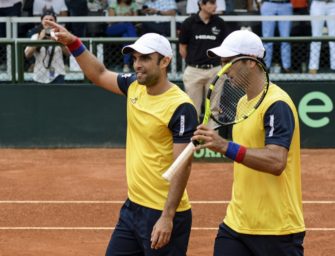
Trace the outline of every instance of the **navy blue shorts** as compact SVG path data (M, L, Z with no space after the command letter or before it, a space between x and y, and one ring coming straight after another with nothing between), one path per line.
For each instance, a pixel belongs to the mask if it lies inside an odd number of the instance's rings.
M304 254L303 241L305 236L305 232L298 233L286 235L253 235L241 234L236 232L231 229L223 223L219 226L219 230L215 240L214 251L214 256L271 256L303 256Z
M165 246L156 250L151 248L151 244L150 240L153 227L161 215L162 211L156 210L141 206L132 202L128 199L121 208L118 222L113 233L106 252L106 256L123 256L127 255L136 256L184 256L186 255L190 234L192 222L192 214L191 210L176 213L173 223L173 229L170 242Z

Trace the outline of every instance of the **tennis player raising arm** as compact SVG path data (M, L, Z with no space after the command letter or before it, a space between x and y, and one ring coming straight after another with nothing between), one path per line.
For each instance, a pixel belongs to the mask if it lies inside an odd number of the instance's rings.
M228 206L225 218L219 228L215 242L214 251L215 256L237 255L242 256L261 255L282 256L303 255L303 242L305 234L305 228L302 209L299 121L296 109L288 94L275 84L270 83L267 94L253 114L245 120L233 126L233 141L228 141L220 136L214 131L203 125L199 125L192 139L203 143L195 147L199 149L206 147L223 154L234 161L234 177L232 198ZM219 57L224 64L237 56L251 56L262 60L264 56L264 49L261 39L252 32L240 30L232 33L224 40L221 46L208 50L208 55ZM245 101L252 104L253 97L249 92L258 93L249 89L245 98L241 99L237 106L236 113L239 114L239 108ZM249 72L249 81L256 81L257 72ZM228 78L234 80L234 73L232 69L227 73Z
M85 74L94 84L117 94L125 95L127 99L127 131L126 154L126 169L128 189L128 197L121 209L119 220L113 233L106 252L106 256L123 255L168 255L181 256L186 254L190 234L192 217L191 208L187 193L185 189L191 167L191 159L181 167L182 169L169 183L162 178L163 173L189 142L197 126L197 113L189 97L176 85L171 83L167 77L167 70L172 58L172 49L168 40L163 36L153 33L149 33L142 36L133 44L127 46L122 49L123 54L132 54L135 74L119 74L109 70L92 54L85 47L80 40L58 24L49 21L49 25L53 28L53 36L55 40L67 46Z

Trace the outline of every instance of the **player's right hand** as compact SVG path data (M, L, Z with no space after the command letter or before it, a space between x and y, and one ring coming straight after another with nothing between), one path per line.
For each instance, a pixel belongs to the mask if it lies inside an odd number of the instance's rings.
M61 25L57 23L52 21L46 20L45 23L47 26L51 27L52 31L51 38L56 41L59 42L64 45L68 45L72 43L76 40L76 36L70 33L66 28Z

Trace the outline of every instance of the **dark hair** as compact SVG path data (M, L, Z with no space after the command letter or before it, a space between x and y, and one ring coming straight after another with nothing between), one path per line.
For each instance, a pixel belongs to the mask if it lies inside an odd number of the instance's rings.
M54 9L45 9L42 14L41 17L41 19L42 21L45 16L53 16L55 20L56 21L57 21L57 17L54 11L52 10ZM39 35L43 29L44 29L42 24L39 24L36 30L36 31ZM39 52L41 47L37 47L36 49L38 49L35 51ZM44 39L46 39L45 37Z
M41 19L42 21L45 16L53 16L55 20L56 21L57 21L57 17L54 11L52 10L54 9L47 9L45 10L44 10L41 16Z
M212 3L217 1L215 0L198 0L198 6L200 11L200 4L207 4L207 2L212 2Z

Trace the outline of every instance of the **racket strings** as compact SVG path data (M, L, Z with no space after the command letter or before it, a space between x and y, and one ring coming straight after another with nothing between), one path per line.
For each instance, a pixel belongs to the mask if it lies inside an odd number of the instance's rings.
M262 98L263 93L251 93L254 96L248 100L247 96L247 90L249 95L252 88L255 83L264 87L266 86L267 80L264 72L264 77L260 76L258 77L257 81L250 81L250 70L245 69L242 65L235 65L235 67L232 66L229 76L223 75L222 79L218 79L211 101L211 107L212 117L220 123L226 124L235 123L248 117L255 108L255 107ZM255 88L259 91L259 86Z

